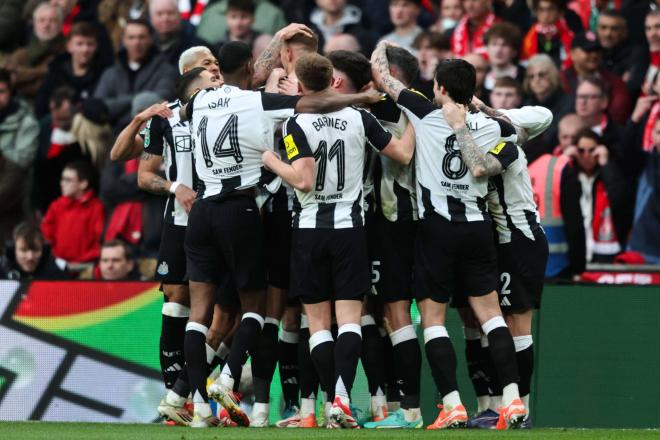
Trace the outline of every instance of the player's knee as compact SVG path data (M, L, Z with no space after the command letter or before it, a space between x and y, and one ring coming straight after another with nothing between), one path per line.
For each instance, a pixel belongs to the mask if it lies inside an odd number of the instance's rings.
M185 306L190 308L190 297L189 290L187 285L165 284L163 286L163 294L167 297L169 302L177 303Z
M412 324L409 311L410 306L408 301L396 301L398 302L385 303L383 312L386 320L391 331L395 331Z

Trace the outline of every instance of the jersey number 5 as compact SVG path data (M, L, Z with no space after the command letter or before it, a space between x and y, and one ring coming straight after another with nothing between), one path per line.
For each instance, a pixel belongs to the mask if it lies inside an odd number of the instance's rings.
M339 139L333 143L328 153L327 142L323 139L319 144L319 148L314 152L314 157L318 165L318 169L315 190L318 191L323 191L325 185L325 181L327 162L331 161L336 158L337 176L337 187L336 189L338 192L343 190L345 185L345 145L343 139Z
M466 175L468 171L467 165L463 162L460 150L454 148L456 140L456 136L453 134L446 139L445 148L446 153L443 159L442 164L443 173L450 179L455 180L460 179Z
M237 132L238 122L238 115L232 114L224 125L214 143L213 149L213 153L216 158L227 157L234 157L236 163L241 163L243 158L238 140ZM211 157L207 137L208 116L204 116L201 120L197 131L197 135L201 140L201 144L202 154L206 165L209 169L214 165ZM229 148L223 148L228 137L229 139Z

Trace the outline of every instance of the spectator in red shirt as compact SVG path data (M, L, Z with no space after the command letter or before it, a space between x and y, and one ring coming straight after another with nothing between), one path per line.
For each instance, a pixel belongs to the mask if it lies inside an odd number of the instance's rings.
M486 47L484 39L485 34L493 25L497 20L495 15L492 10L492 0L463 0L463 7L465 11L465 15L454 28L452 36L452 51L456 57L463 57L470 53L478 53L486 58Z
M62 196L54 201L48 209L41 226L42 232L51 245L55 256L71 263L91 262L98 258L100 251L100 240L104 225L104 208L102 203L95 195L91 185L93 172L89 163L82 161L69 163L63 170L60 185L62 192Z
M607 98L609 102L608 113L619 124L624 124L631 112L631 104L626 85L620 77L607 71L601 67L602 57L602 48L593 32L575 34L572 44L571 55L573 66L563 71L563 81L566 92L572 94L576 93L578 82L587 77L599 77L603 82L608 92Z

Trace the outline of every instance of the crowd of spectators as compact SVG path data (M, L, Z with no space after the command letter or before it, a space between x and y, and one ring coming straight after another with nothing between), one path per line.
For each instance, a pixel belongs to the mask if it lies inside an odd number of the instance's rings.
M137 278L133 257L155 257L158 247L163 200L138 189L136 160L121 164L107 160L115 136L134 115L152 103L173 99L180 53L191 47L205 45L215 53L225 42L239 40L251 45L256 58L276 31L293 21L307 24L318 34L323 54L342 49L369 55L379 40L387 39L413 52L420 63L420 72L412 86L431 96L434 67L443 59L463 57L477 69L477 97L496 108L505 109L526 105L545 105L555 114L550 129L524 146L534 187L549 173L557 175L549 207L539 200L542 217L562 223L567 258L556 266L556 274L577 275L591 262L660 262L660 0L103 0L0 0L0 201L0 243L5 243L0 275L13 278L66 277L79 264L96 264L93 275L106 279Z

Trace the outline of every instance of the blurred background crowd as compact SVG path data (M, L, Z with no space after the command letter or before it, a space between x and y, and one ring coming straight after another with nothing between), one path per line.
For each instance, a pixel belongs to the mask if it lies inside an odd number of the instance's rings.
M660 263L660 0L77 0L0 0L0 243L5 243L0 260L0 279L91 277L113 280L150 276L158 249L165 198L142 192L137 185L137 162L115 163L107 159L116 135L135 114L155 102L173 99L180 53L193 46L206 45L215 53L225 41L241 40L251 45L256 58L268 44L273 34L290 22L307 23L319 36L321 53L342 50L360 51L368 57L378 41L385 38L410 50L419 59L420 71L414 87L431 97L433 72L439 60L459 57L468 60L477 69L478 97L495 108L507 109L524 105L542 105L554 111L554 123L546 133L524 146L544 226L562 226L565 235L551 243L564 262L550 275L572 279L591 262Z

